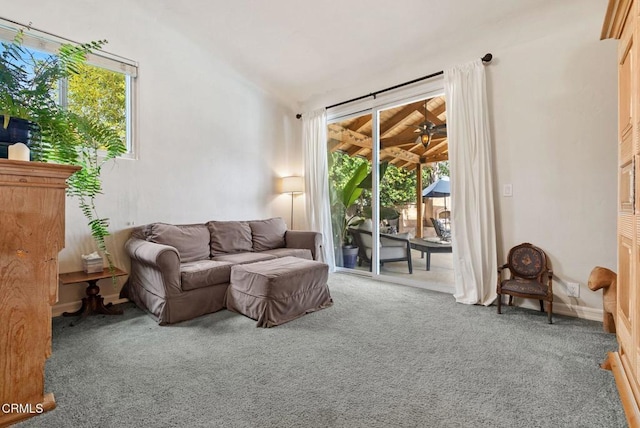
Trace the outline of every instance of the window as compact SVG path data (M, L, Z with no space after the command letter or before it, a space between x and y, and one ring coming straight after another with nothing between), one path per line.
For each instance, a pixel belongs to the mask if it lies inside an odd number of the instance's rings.
M86 62L80 69L78 74L58 82L58 99L60 104L71 111L100 121L117 131L128 150L123 157L135 159L134 120L134 86L137 73L137 63L102 51L98 51L88 57ZM22 47L37 60L44 60L57 52L61 44L73 42L33 29L25 30ZM12 42L20 26L12 22L0 19L0 41Z
M88 64L84 64L77 75L71 77L61 85L61 93L60 98L65 106L71 111L98 120L116 130L127 147L127 152L131 153L131 138L128 124L129 110L127 100L128 87L131 80L130 76Z

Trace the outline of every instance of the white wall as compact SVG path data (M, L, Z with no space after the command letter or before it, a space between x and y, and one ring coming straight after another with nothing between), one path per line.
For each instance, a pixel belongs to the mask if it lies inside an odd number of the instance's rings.
M68 0L61 2L25 0L3 5L2 16L22 22L32 22L34 26L75 40L109 39L108 50L139 61L139 161L121 160L105 170L105 194L98 202L101 215L110 217L115 234L111 244L118 264L128 269L128 261L121 249L130 227L154 221L197 222L212 219L243 219L280 215L289 220L290 197L278 193L275 177L301 173L300 124L293 114L347 99L479 57L490 50L496 58L487 68L493 138L495 193L500 196L502 184L513 183L514 197L496 199L501 261L509 248L525 240L539 245L550 255L557 278L554 284L556 301L579 307L555 306L588 317L598 316L602 296L585 288L591 267L600 265L615 269L616 143L616 42L598 40L607 1L603 0L548 2L527 14L497 24L493 30L481 29L473 40L459 40L454 36L443 38L441 54L421 58L418 51L403 64L381 64L381 71L368 69L355 81L340 82L343 89L325 92L306 101L304 110L291 107L255 87L207 53L207 39L189 39L164 21L162 5L150 1L142 8L126 1ZM79 255L93 250L88 230L74 200L67 201L67 248L61 254L61 272L80 269ZM61 302L71 302L82 296L82 287L61 288ZM581 298L569 299L563 282L581 282ZM296 224L302 224L303 197L296 197Z
M556 279L554 286L556 300L566 304L602 309L601 293L591 292L586 285L591 268L598 265L616 270L616 244L617 158L616 127L617 123L616 46L613 41L598 41L599 33L588 28L564 28L552 35L499 53L497 62L489 68L489 89L495 147L496 195L502 195L502 184L512 183L514 197L497 197L499 241L504 254L513 245L522 242L532 242L545 249L551 258ZM566 297L566 282L581 283L580 299Z
M107 242L118 266L128 270L129 260L122 250L131 227L157 221L173 223L191 223L212 220L252 219L280 215L289 221L290 197L279 193L276 178L302 172L299 143L300 124L295 118L296 111L248 82L224 64L211 57L206 50L206 41L187 39L153 16L150 9L139 9L124 0L106 2L74 0L59 2L24 0L3 5L2 16L77 41L104 39L109 41L106 50L139 61L137 124L139 152L139 160L121 159L104 169L104 194L97 202L100 215L110 218L113 237ZM85 220L73 199L67 199L66 248L60 253L60 272L81 270L80 254L92 252L94 248ZM84 293L84 286L61 286L59 304L53 313L73 309ZM102 285L102 295L118 295L106 280Z
M556 279L554 283L555 311L599 319L602 305L600 292L591 292L586 285L591 268L598 265L616 270L616 114L616 42L598 40L606 2L592 0L583 2L561 2L556 10L538 14L535 31L504 32L500 27L491 34L478 34L478 38L419 62L410 62L385 74L374 74L363 84L350 86L341 91L328 92L307 101L304 107L305 111L363 94L480 57L487 52L493 52L495 60L486 68L494 154L494 172L499 253L499 262L503 263L509 248L522 242L530 242L543 248L551 258ZM579 298L567 298L565 282L579 282L581 286ZM513 183L513 198L502 197L502 185ZM528 306L537 307L537 302L524 302Z

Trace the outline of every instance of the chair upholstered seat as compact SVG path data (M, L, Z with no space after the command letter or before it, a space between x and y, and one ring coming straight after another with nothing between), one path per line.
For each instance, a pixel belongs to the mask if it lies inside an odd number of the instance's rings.
M515 278L502 281L501 286L501 290L504 292L513 292L522 294L526 294L539 295L542 297L546 296L547 292L547 286L538 282L534 278L534 280L522 278Z

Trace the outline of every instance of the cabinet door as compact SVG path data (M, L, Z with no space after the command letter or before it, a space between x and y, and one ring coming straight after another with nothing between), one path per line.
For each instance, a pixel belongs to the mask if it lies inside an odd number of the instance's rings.
M640 386L637 379L640 372L640 175L639 171L640 167L640 70L638 66L640 59L640 6L640 2L636 1L632 7L628 23L634 30L631 52L631 77L630 86L631 123L632 127L630 140L631 152L630 156L631 166L631 175L630 179L631 185L629 192L631 196L631 243L630 266L625 274L629 274L629 285L633 290L635 297L634 323L635 363L635 371L636 387ZM640 393L640 389L636 389L636 394Z
M640 341L637 316L638 300L637 286L635 278L636 251L635 190L635 160L636 120L637 98L635 94L637 85L636 56L637 49L634 31L635 17L632 12L626 21L618 49L618 65L619 69L618 92L619 108L618 139L618 279L618 299L616 325L621 357L626 367L633 372L631 377L637 378L637 364L640 363L639 352L637 345Z

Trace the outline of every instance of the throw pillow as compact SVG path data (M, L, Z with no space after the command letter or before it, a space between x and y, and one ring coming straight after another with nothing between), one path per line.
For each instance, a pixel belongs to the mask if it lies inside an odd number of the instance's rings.
M451 236L450 232L447 230L444 221L440 219L436 219L434 225L434 226L439 237L443 240L450 240Z
M181 262L188 262L209 259L209 231L206 225L202 224L182 225L174 225L162 223L153 223L149 229L148 233L147 240L155 243L173 246L178 251Z
M207 223L210 234L210 246L211 256L223 254L245 252L249 252L253 251L252 235L250 226L247 222L235 221L211 221Z
M248 222L251 229L253 241L253 251L263 251L285 247L285 235L287 228L283 219L279 217L264 220L252 221Z

